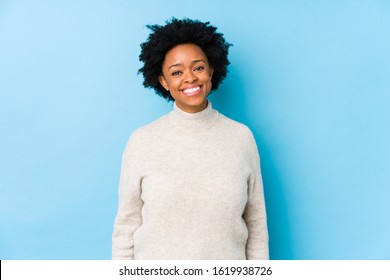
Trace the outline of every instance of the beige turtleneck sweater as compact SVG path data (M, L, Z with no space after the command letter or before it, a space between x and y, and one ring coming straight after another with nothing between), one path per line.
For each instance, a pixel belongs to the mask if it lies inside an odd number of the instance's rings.
M136 130L131 136L123 155L119 191L119 204L113 232L112 259L154 259L158 260L167 259L268 259L268 236L264 198L258 151L253 135L247 127L224 116L213 109L209 100L207 108L198 113L185 113L174 104L173 111L153 122Z

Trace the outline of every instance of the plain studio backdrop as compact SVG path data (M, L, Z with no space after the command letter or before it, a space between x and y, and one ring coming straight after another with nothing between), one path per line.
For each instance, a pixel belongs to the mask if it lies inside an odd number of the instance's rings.
M211 22L232 44L228 77L218 91L211 94L212 105L222 113L249 126L255 135L260 153L268 216L271 259L390 259L390 224L387 217L390 212L390 2L385 0L307 1L225 1L200 0L196 1L62 0L1 0L0 8L0 259L109 259L111 255L111 237L117 206L117 193L122 152L132 131L170 111L173 105L142 86L142 77L138 75L140 44L145 41L149 32L145 24L163 24L167 19L187 17Z

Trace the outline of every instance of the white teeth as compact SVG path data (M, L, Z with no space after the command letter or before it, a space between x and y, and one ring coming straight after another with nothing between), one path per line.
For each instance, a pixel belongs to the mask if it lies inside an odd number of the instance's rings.
M199 85L198 87L191 88L183 90L183 93L192 93L200 89Z

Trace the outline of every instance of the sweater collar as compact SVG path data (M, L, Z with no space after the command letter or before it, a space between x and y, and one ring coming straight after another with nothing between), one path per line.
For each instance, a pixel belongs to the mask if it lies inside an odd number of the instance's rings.
M211 127L215 123L218 118L219 114L216 110L213 109L210 100L208 100L207 107L203 110L199 112L195 113L189 113L184 111L177 106L176 102L174 102L173 110L171 113L174 120L177 125L184 129L196 130L200 130L205 129Z

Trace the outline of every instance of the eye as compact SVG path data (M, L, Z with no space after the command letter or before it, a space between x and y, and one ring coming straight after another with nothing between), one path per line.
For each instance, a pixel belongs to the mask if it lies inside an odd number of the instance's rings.
M197 72L204 70L205 68L205 66L196 66L194 69L194 71L199 71Z
M181 74L181 71L177 70L175 71L174 71L170 74L173 76L177 76Z

